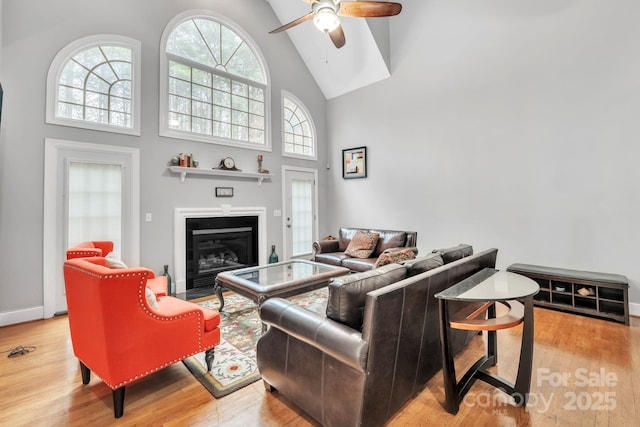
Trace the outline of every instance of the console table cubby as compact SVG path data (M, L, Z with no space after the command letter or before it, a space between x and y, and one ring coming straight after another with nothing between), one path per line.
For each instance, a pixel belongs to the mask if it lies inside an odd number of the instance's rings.
M629 325L628 280L624 275L583 271L516 263L509 266L507 270L530 278L536 281L540 287L539 293L534 296L534 305L614 320Z

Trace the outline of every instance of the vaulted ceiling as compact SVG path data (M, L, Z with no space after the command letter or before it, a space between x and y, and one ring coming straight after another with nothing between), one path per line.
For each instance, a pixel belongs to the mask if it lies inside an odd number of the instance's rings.
M333 98L384 79L390 77L390 63L389 20L394 18L355 18L341 17L346 40L346 45L340 49L335 48L327 35L318 30L310 20L281 33L270 35L270 37L289 37L327 99ZM303 0L267 0L283 25L311 12L311 6Z

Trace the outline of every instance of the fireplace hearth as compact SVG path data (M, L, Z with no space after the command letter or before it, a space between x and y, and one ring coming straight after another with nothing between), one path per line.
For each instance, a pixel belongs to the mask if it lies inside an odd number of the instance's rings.
M246 267L258 265L258 216L230 216L228 217L212 217L186 218L186 289L189 290L206 287L213 287L217 274L221 272Z

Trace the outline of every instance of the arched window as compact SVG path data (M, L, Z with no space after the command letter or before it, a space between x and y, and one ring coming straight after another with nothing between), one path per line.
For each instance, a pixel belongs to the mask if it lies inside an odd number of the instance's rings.
M140 41L116 35L97 35L83 38L71 43L62 49L53 60L49 69L47 81L47 100L46 123L57 124L127 134L140 135Z
M162 39L160 114L160 134L164 136L265 150L270 148L268 125L269 102L268 75L264 59L254 43L247 34L227 19L212 13L201 11L195 12L191 11L178 16L167 26Z
M315 128L309 112L299 100L289 92L283 91L282 97L283 113L283 156L311 159L316 159L316 145Z

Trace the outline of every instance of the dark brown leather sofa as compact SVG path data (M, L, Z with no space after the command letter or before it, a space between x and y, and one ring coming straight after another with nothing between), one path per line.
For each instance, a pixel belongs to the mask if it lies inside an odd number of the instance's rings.
M329 284L329 295L326 314L312 311L280 298L268 299L260 308L260 319L270 327L257 343L257 363L267 389L275 389L324 426L378 426L384 424L410 399L422 390L430 378L441 369L438 306L435 294L487 267L495 268L497 249L490 249L457 260L439 253L398 264L391 264L369 271L336 278ZM453 331L454 352L458 352L478 333L469 331ZM446 259L453 260L443 265Z
M322 240L313 242L313 261L333 265L346 267L353 271L364 271L371 270L374 266L379 255L386 250L398 248L411 248L416 255L419 252L416 246L417 242L417 232L409 231L386 230L342 227L339 231L339 235L337 240ZM374 232L379 234L379 238L375 248L370 258L363 259L350 257L344 253L353 237L358 230L369 232Z

